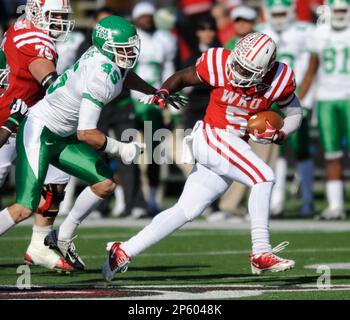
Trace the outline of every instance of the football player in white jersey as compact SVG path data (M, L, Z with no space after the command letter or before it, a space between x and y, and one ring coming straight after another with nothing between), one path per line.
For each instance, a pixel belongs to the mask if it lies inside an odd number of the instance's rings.
M326 195L329 206L320 214L320 219L341 219L345 217L342 175L342 161L344 145L344 137L347 141L347 150L350 151L350 32L350 0L327 0L327 9L324 22L319 24L308 41L309 48L314 52L310 59L309 66L300 90L300 98L304 98L309 91L311 84L317 79L316 96L319 132L326 162Z
M307 43L314 28L311 23L295 21L295 6L293 0L265 0L264 5L264 11L266 19L266 23L257 26L257 30L265 33L272 37L276 43L278 48L278 60L283 62L290 66L295 72L297 86L300 87L302 79L307 69L310 53L307 49ZM313 161L310 153L309 132L309 123L313 101L313 90L310 90L308 95L302 100L303 112L303 121L301 127L295 134L291 135L288 141L297 159L297 167L301 182L302 207L300 212L304 216L309 216L313 214ZM284 145L280 149L280 155L277 161L275 170L276 176L276 183L273 190L271 200L271 215L278 216L282 214L284 209L286 189L287 168L287 162L284 156Z
M17 136L17 148L18 154L16 170L16 203L0 212L2 234L18 223L32 215L40 200L40 189L44 181L50 163L60 169L87 182L89 186L79 196L75 205L58 231L52 231L45 239L45 244L62 255L71 266L78 270L84 270L84 263L76 254L72 240L74 231L86 216L109 195L113 192L116 186L111 170L101 159L96 150L104 151L112 156L121 156L122 160L128 163L137 159L145 147L138 142L123 143L106 136L96 128L102 108L119 95L124 85L128 88L151 94L156 92L155 88L148 84L131 71L137 60L140 48L140 42L134 26L122 17L110 16L101 20L93 29L93 44L74 65L59 77L48 89L45 97L33 106L29 116L20 126Z

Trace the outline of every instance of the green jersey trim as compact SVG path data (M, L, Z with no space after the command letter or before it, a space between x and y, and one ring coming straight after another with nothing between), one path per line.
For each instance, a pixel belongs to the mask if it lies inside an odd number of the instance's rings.
M105 104L99 100L94 98L95 97L93 97L88 93L83 93L83 99L85 99L89 100L101 108L103 108Z

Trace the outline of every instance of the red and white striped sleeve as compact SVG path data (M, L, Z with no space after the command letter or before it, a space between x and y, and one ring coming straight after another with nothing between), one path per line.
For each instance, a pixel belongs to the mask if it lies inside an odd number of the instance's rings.
M274 102L276 102L281 106L288 105L290 101L294 100L294 94L296 87L294 71L290 67L283 63L279 63L277 70L269 89L264 96L269 99L270 99Z
M16 36L12 39L17 50L29 58L30 62L36 59L41 58L47 59L55 62L57 59L57 54L55 45L51 38L46 34L41 32L35 31L28 31L30 32L23 33Z
M207 51L197 60L196 67L196 71L201 80L205 82L211 86L216 87L224 86L226 77L225 74L225 67L227 56L227 51L229 54L229 51L222 48L212 48Z

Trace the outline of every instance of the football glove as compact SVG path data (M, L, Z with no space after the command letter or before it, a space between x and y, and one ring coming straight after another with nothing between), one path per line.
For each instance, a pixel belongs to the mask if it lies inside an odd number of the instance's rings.
M266 128L264 132L260 133L259 133L257 129L254 130L254 134L250 133L249 135L251 139L255 142L262 144L266 144L273 143L279 144L283 141L285 137L285 133L282 131L280 131L275 128L271 125L269 121L266 120Z
M172 95L170 95L168 90L166 89L159 89L161 90L157 90L154 94L148 95L146 95L143 97L137 100L145 104L154 104L163 109L168 105L170 105L178 110L179 108L187 106L188 102L188 98L179 93L176 93Z
M129 164L132 162L137 160L144 151L145 149L145 144L137 142L125 143L121 142L109 137L106 137L106 145L104 151L108 154L113 157L117 157L119 156L123 162Z
M14 99L10 106L10 115L9 120L14 123L18 126L24 119L27 115L28 113L28 108L25 102L20 99Z

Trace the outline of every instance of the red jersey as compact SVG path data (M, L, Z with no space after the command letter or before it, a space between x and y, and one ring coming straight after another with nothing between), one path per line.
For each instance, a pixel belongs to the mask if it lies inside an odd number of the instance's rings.
M33 77L28 68L31 63L38 58L52 60L55 64L57 60L57 55L55 45L51 38L45 33L26 20L19 20L6 31L2 44L2 48L5 54L7 62L10 68L9 83L9 87L5 93L0 99L0 126L8 119L10 112L9 106L14 98L19 98L26 102L29 107L33 106L37 102L43 97L45 93L39 83Z
M294 97L294 92L296 88L295 83L293 70L284 63L277 62L273 68L267 73L263 80L263 84L256 87L248 88L240 88L232 86L227 76L226 67L227 59L231 52L223 48L211 48L206 52L197 60L196 69L198 75L203 81L211 86L210 100L205 115L204 121L210 125L219 128L237 132L241 136L247 136L246 127L247 121L252 115L261 111L268 110L275 102L282 106L288 104Z

